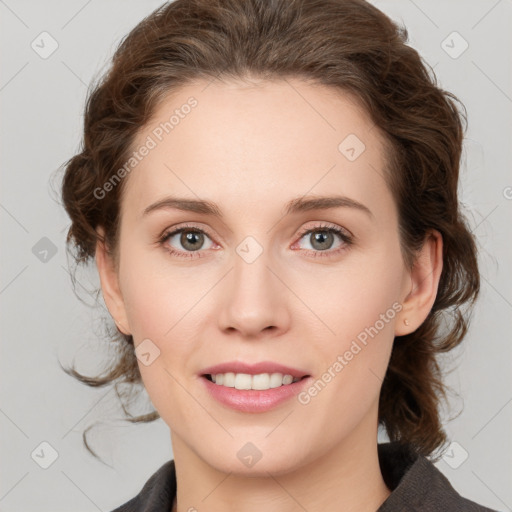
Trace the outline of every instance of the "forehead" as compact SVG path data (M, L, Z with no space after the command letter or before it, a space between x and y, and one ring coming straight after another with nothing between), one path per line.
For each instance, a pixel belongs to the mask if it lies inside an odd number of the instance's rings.
M385 207L391 199L384 180L385 148L379 131L361 105L349 95L329 87L289 79L277 81L263 81L252 84L240 82L199 82L185 86L169 95L158 105L150 122L140 130L132 149L145 154L129 173L123 197L122 214L140 216L147 205L170 194L182 197L208 199L222 203L238 215L243 212L253 216L264 200L268 209L279 208L291 198L306 195L344 194L366 204ZM150 149L141 152L143 145Z

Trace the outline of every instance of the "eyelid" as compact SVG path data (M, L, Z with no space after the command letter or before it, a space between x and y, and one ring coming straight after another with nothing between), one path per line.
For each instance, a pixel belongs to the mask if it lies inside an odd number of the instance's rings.
M320 224L315 224L309 227L302 228L298 231L297 231L296 235L301 237L308 233L312 231L320 231L323 229L329 230L330 229L336 230L341 232L348 238L353 238L353 234L347 229L341 226L325 221L311 221L314 222L320 222Z
M189 229L192 230L196 230L203 233L207 234L210 238L214 238L213 236L207 228L198 225L187 223L183 223L185 224L180 224L164 229L160 236L158 238L160 239L180 231Z

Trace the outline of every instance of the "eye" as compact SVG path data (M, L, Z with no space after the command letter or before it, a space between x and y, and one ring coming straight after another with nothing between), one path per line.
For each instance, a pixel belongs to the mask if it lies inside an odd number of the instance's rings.
M325 225L325 224L308 229L300 234L301 239L305 238L310 241L310 245L312 249L314 257L318 257L331 256L349 248L353 241L352 236L337 226ZM330 250L335 242L336 237L342 241L335 250Z
M192 226L184 226L172 231L165 232L159 240L160 244L165 246L166 250L173 255L180 257L188 258L201 257L199 252L196 256L194 253L211 247L204 247L205 237L211 240L210 236L203 230ZM168 244L168 241L173 241L178 244L184 249L178 248L178 250Z

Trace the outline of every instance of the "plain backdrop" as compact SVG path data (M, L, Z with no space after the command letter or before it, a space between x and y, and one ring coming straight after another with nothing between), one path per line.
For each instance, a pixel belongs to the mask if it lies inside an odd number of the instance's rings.
M109 511L133 497L152 473L173 456L168 428L161 419L150 424L134 425L124 422L113 388L90 389L66 375L57 363L70 364L76 356L78 370L94 375L102 363L101 306L94 309L94 287L99 285L94 271L78 273L77 290L83 302L74 295L65 250L65 235L70 221L54 196L51 179L57 169L79 149L84 103L89 84L106 66L121 38L163 2L155 0L79 0L57 1L0 0L1 44L0 88L1 162L0 222L2 227L0 277L1 324L0 393L0 510L7 512ZM386 0L372 1L394 19L406 24L411 44L434 69L440 85L456 94L467 107L469 125L463 153L460 197L480 247L482 290L466 342L442 362L456 369L446 379L454 390L451 415L461 414L445 424L453 446L436 465L463 496L501 511L512 510L512 354L510 333L512 328L511 221L512 201L511 144L512 83L511 62L512 36L512 0ZM95 460L82 445L82 430L97 422L89 437L92 446L107 464ZM147 402L142 391L140 409L148 412Z

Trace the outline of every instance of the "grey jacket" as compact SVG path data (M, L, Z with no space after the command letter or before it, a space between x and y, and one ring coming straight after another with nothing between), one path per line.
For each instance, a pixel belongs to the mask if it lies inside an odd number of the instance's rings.
M431 461L424 457L415 453L410 446L396 442L378 444L378 450L379 462L384 481L392 492L376 512L498 512L460 496L451 485L448 480ZM176 492L176 478L174 460L170 460L160 467L148 480L144 485L139 494L112 512L171 512Z

